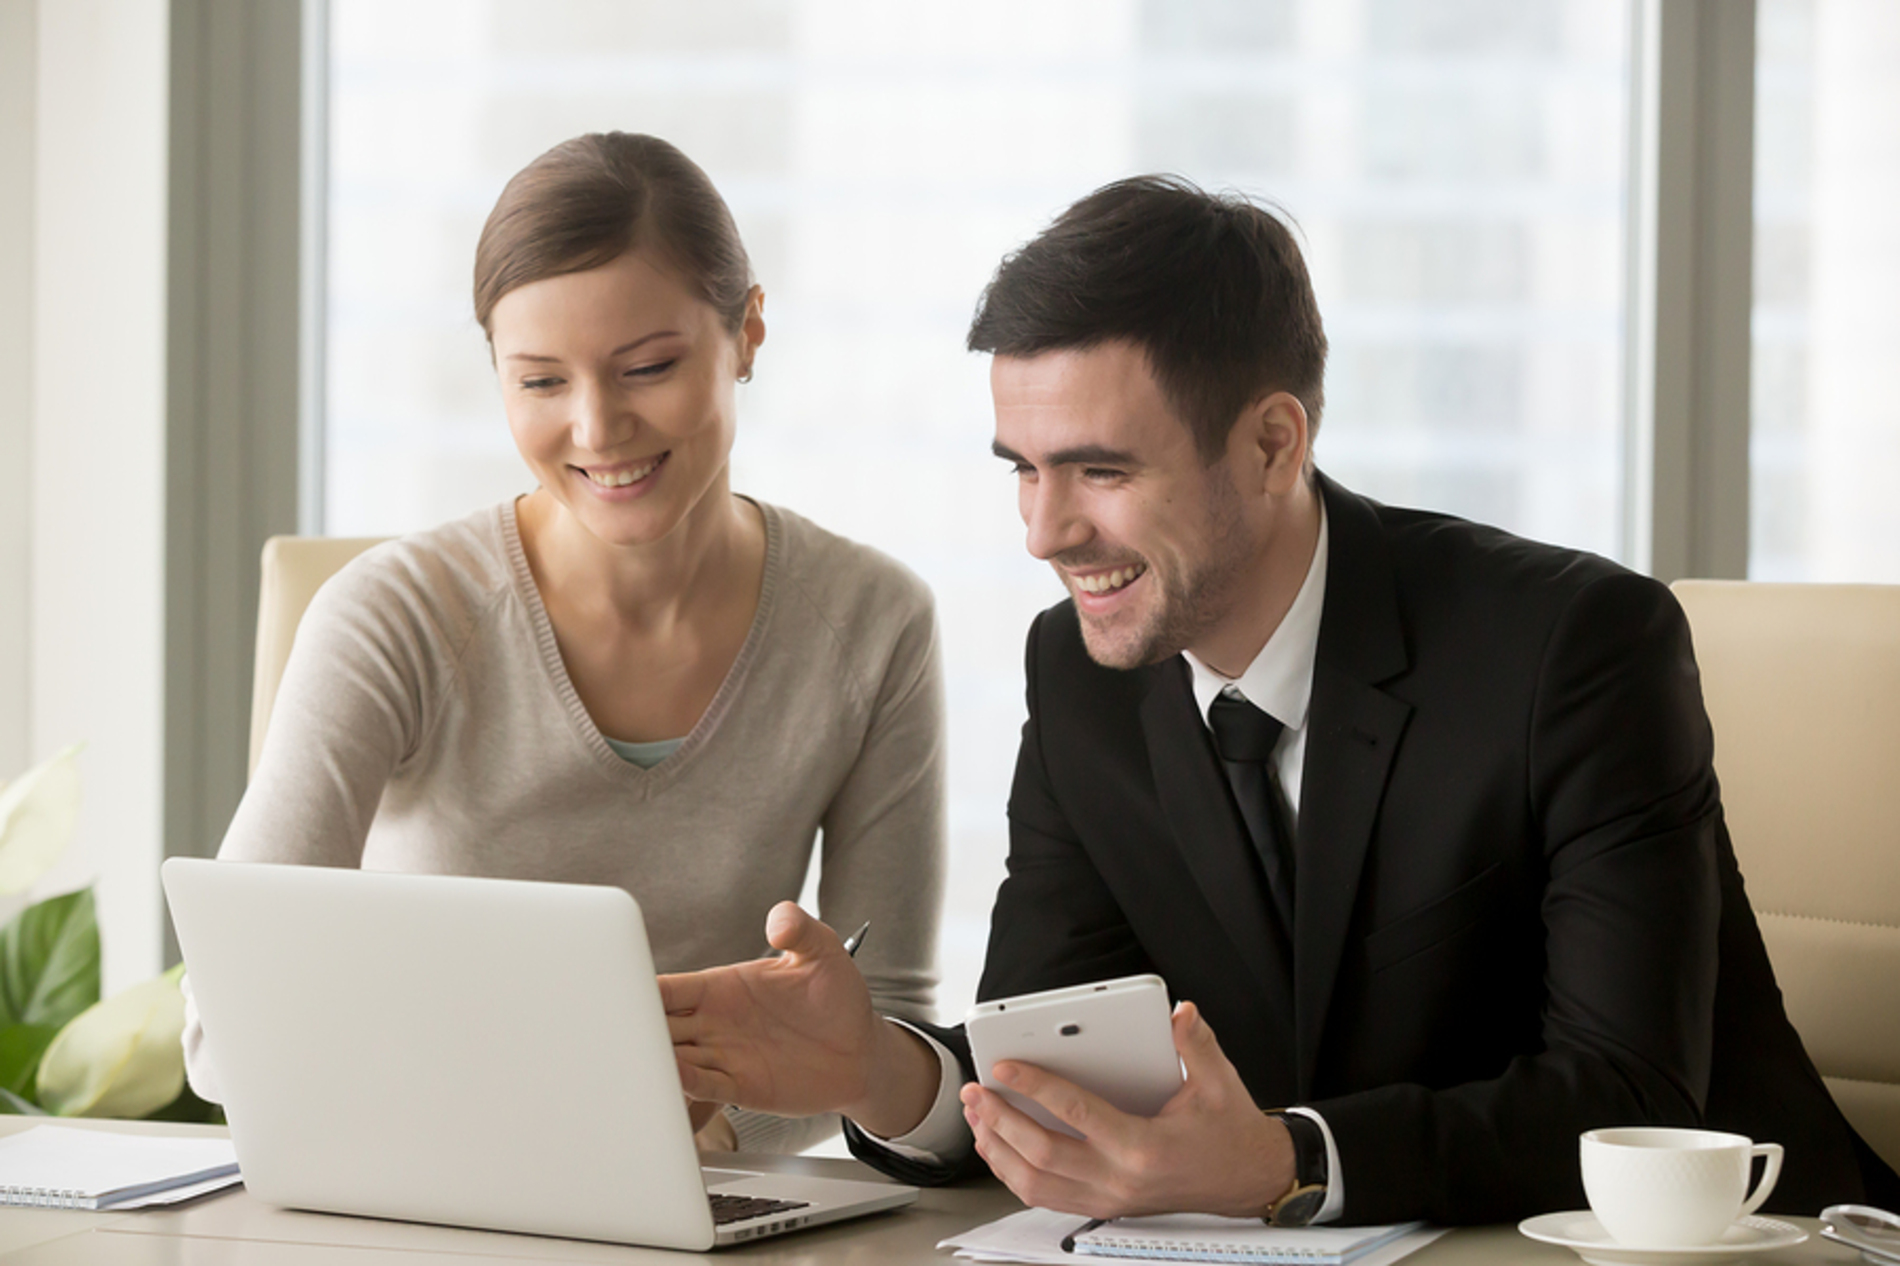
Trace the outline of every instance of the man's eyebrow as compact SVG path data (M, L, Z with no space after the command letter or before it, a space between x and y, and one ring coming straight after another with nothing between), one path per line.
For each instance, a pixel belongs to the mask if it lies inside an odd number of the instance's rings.
M678 331L668 330L660 330L644 336L614 349L609 354L609 358L617 357L637 349L643 345L654 340L677 335ZM560 357L526 353L511 353L503 359L511 361L524 361L538 363L559 363Z
M1078 445L1056 451L1048 455L1044 464L1050 467L1072 465L1138 467L1142 464L1136 454L1127 450L1116 449L1101 445ZM998 458L1025 466L1036 465L999 442L992 442L992 453Z

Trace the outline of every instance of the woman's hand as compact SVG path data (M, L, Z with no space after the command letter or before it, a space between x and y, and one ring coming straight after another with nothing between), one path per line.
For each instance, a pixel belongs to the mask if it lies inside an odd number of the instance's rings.
M921 1039L875 1014L865 982L833 931L791 902L781 902L767 915L767 940L780 955L702 971L659 977L683 1088L687 1096L791 1116L840 1111L873 1133L888 1137L905 1133L920 1122L934 1100L940 1076L935 1055Z

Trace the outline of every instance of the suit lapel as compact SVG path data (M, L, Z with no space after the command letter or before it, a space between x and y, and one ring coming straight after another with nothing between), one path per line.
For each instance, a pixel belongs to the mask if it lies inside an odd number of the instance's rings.
M1309 716L1296 842L1295 1023L1299 1091L1303 1098L1312 1092L1322 1036L1369 845L1392 763L1412 708L1375 685L1404 671L1408 663L1392 568L1380 524L1371 505L1319 477L1328 517L1329 561Z
M1284 1025L1291 1022L1289 947L1271 911L1271 901L1243 823L1234 807L1193 696L1187 663L1176 657L1148 669L1151 681L1140 711L1158 797L1182 854L1205 900Z

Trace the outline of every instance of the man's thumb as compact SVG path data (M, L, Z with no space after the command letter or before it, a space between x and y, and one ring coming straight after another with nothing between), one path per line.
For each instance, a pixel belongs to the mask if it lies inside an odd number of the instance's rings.
M768 942L776 951L804 957L814 956L841 943L832 929L802 909L797 903L787 900L776 904L767 915L766 932Z
M1175 1047L1180 1056L1190 1079L1213 1069L1224 1058L1215 1035L1193 1002L1183 1001L1175 1006L1171 1020Z

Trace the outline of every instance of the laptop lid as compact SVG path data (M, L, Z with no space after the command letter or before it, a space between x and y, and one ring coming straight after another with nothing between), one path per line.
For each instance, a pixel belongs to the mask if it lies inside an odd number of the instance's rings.
M710 1248L715 1236L639 908L618 888L177 859L164 863L163 878L246 1184L262 1200L299 1208L689 1249Z

